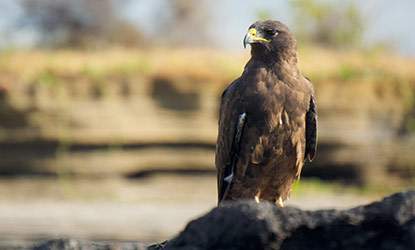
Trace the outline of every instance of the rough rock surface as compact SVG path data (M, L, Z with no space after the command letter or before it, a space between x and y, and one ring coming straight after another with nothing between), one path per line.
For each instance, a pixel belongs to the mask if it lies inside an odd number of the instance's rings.
M385 198L381 201L347 210L334 210L304 211L291 207L282 208L270 203L257 204L249 201L221 205L204 216L189 223L185 229L174 239L147 248L151 250L176 250L180 249L189 250L213 249L230 250L242 249L246 250L275 249L287 250L348 249L404 250L415 249L415 190L399 193ZM76 250L123 249L146 249L143 243L135 242L96 243L71 239L58 239L37 244L31 249L38 250L71 249Z
M257 249L288 249L292 250L301 249L369 249L386 250L415 249L415 191L409 191L405 193L398 193L386 198L382 201L344 211L334 210L304 211L291 207L280 208L272 204L266 203L256 204L252 202L244 202L233 204L226 204L214 209L206 215L189 223L182 233L177 237L168 242L164 248L157 248L166 250L179 249Z

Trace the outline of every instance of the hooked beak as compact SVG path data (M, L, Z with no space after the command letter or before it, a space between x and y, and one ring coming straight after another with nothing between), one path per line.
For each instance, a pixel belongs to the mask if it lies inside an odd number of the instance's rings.
M252 29L249 29L246 35L245 35L243 43L245 49L247 44L258 43L261 41L264 42L270 42L270 40L266 39L263 37L262 37L260 33L259 34L255 28L250 28Z
M249 35L248 37L248 32L244 37L243 43L244 49L246 49L246 45L251 43L252 41L252 37Z

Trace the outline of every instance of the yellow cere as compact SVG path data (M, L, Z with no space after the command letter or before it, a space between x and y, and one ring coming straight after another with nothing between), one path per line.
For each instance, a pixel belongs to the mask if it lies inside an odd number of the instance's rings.
M252 29L249 29L249 32L253 38L254 36L255 38L257 31L255 28L250 28Z

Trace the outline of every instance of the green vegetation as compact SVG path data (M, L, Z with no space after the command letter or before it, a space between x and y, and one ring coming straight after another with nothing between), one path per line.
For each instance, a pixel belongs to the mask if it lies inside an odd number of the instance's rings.
M49 71L43 71L45 72L41 72L39 76L38 82L41 84L52 87L56 87L60 82L59 78L53 72Z
M271 11L267 9L257 9L256 11L256 15L258 20L265 20L272 19L272 15L273 16Z
M323 1L315 0L292 0L291 3L295 14L296 28L295 32L298 39L301 43L307 43L318 44L333 47L358 47L361 43L364 31L364 19L356 6L352 2L344 3L339 6L338 2Z

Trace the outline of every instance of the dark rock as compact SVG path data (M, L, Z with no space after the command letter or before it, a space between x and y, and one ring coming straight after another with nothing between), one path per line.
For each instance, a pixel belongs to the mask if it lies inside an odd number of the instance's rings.
M202 217L189 223L181 234L172 240L148 247L149 250L190 250L213 249L222 250L253 249L257 250L264 249L297 250L343 249L364 250L374 249L379 250L415 250L415 190L402 193L397 193L386 198L381 201L347 210L334 210L304 211L291 207L282 208L270 203L257 204L249 201L221 205ZM108 249L115 250L146 249L143 243L135 242L94 242L71 239L58 239L48 241L38 244L31 249L36 250L69 250L100 250Z
M148 250L160 250L164 249L164 248L168 242L167 240L163 242L158 244L152 245L148 247Z
M52 240L48 240L37 245L32 248L34 250L146 250L145 244L136 242L107 242L99 243L87 241L72 239L56 239Z
M387 250L394 249L398 250L415 249L415 191L409 191L405 193L398 193L386 198L382 201L344 211L334 210L304 211L291 207L280 208L270 203L264 203L258 204L248 201L230 204L225 204L214 209L206 215L189 223L182 233L177 237L168 242L165 247L159 245L157 249L173 250L180 249L190 249L194 250L205 249L286 249L294 250L299 249L368 249Z

